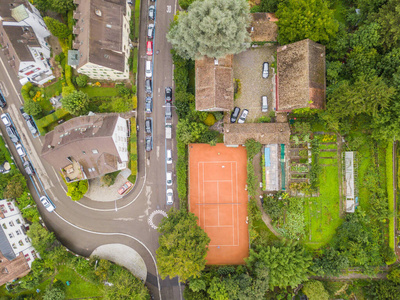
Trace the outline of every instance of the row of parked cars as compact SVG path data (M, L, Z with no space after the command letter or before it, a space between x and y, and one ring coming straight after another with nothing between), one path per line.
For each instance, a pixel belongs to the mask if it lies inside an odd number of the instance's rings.
M8 135L15 146L18 154L23 164L23 167L28 176L31 176L35 174L35 170L27 156L25 149L20 142L20 138L14 126L8 113L2 113L0 117L6 128L7 135ZM40 196L40 201L45 208L49 212L53 212L56 207L50 199L46 195ZM28 127L32 133L32 134L36 134L37 132L36 126L35 126L33 121L29 115L24 112L23 108L22 106L20 110L22 115L27 123ZM6 105L6 101L0 90L0 100L1 106L3 109Z

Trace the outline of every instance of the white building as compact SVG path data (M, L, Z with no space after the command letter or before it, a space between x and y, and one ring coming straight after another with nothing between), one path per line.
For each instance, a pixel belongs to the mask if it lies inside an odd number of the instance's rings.
M26 233L26 225L22 216L18 208L12 200L0 200L0 250L7 259L11 261L20 255L24 256L30 268L33 262L39 255L33 247L29 238Z
M74 13L76 24L73 30L75 37L73 48L79 52L75 54L73 59L69 58L69 63L73 67L77 69L78 73L84 74L93 79L119 81L127 80L129 77L129 68L128 59L130 55L130 42L129 38L130 30L129 22L131 15L131 10L126 0L74 0L77 7Z
M46 41L46 39L50 34L38 10L26 0L0 0L0 42L3 52L6 56L10 65L16 72L22 85L29 81L35 84L43 84L54 78L49 61L50 57L50 47Z

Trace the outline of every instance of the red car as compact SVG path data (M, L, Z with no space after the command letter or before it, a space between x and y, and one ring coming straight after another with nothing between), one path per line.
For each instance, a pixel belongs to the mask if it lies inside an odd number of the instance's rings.
M118 192L120 195L124 194L127 190L131 188L134 185L131 182L127 181L118 191Z
M146 46L147 52L146 50L147 55L151 56L152 54L153 56L153 42L151 41L147 41L147 48Z

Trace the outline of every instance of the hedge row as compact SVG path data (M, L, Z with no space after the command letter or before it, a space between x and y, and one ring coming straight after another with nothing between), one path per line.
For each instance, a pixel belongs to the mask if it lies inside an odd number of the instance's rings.
M389 219L389 245L391 249L395 251L395 238L394 217L393 213L394 211L394 204L393 181L393 155L396 153L393 153L393 142L389 142L386 149L386 158L385 156L386 164L386 180L388 199L388 205L389 211L391 215Z
M47 132L46 128L51 124L61 119L69 114L68 112L63 109L59 109L53 113L46 116L40 119L36 120L36 124L41 135L43 135L47 133Z
M177 190L180 201L180 207L186 209L187 207L187 189L188 181L187 183L188 164L187 151L187 147L181 140L177 139L177 157L178 157L176 166L177 172Z
M136 124L136 120L133 116L131 119L131 126L130 131L131 129L130 142L129 147L130 159L130 163L129 163L131 171L131 175L127 179L133 183L135 183L137 176L137 143Z

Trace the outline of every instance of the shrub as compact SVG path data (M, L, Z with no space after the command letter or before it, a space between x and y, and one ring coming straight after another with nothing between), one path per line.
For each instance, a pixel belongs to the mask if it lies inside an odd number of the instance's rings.
M257 123L270 123L271 121L271 117L267 116L263 116L259 118L258 117Z
M204 121L204 124L208 126L212 126L216 121L215 117L212 113L208 113L207 117Z
M131 173L129 180L134 183L136 181L137 171L137 143L136 124L136 120L135 118L131 118L131 133L129 146L130 156L130 165Z
M216 120L219 121L223 119L224 115L222 112L215 112L213 113Z
M130 97L126 96L124 97L118 97L113 99L111 103L113 113L114 112L126 112L132 110L134 105L133 101L131 101Z
M132 96L132 109L136 109L137 107L137 99L136 92L135 90L135 95Z
M33 86L34 85L30 82L28 82L22 86L21 90L21 94L24 99L24 101L26 101L30 99L31 98L29 94Z
M63 108L73 115L82 115L87 113L89 104L89 99L87 94L81 91L73 91L72 93L61 99L61 101Z
M66 195L70 197L74 201L78 201L83 198L84 194L88 191L88 180L81 180L75 182L67 183L68 190Z
M247 152L247 158L250 160L252 160L255 155L259 152L261 151L262 145L262 144L258 142L253 139L248 139L245 144Z
M129 96L131 94L131 90L123 85L119 84L118 86L117 84L117 90L119 95L122 96Z
M46 127L47 127L51 124L59 120L68 115L69 115L69 113L63 109L59 109L59 110L40 119L36 120L36 124L41 135L44 135L46 132Z
M117 177L120 172L121 171L116 171L116 172L105 174L105 175L101 177L101 181L104 185L109 186L113 185L115 182Z
M78 75L80 76L76 77L76 84L80 87L85 87L87 84L88 80L88 76L84 75Z

